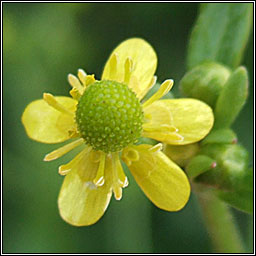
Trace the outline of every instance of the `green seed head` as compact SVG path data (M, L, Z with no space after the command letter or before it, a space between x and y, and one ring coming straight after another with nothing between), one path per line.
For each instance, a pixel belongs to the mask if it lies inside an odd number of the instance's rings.
M100 150L106 152L106 153L119 151L130 144L133 144L141 135L142 130L143 114L141 105L135 94L129 89L127 85L113 81L103 80L92 84L86 89L79 102L76 113L76 120L80 134L85 139L86 143L92 146L94 150Z

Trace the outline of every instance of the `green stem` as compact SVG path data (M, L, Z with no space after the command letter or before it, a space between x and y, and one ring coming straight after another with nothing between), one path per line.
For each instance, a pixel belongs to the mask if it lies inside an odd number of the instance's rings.
M211 190L206 192L201 192L197 193L204 217L207 229L216 253L244 253L245 251L240 235L240 233L235 223L232 215L228 206L214 195Z

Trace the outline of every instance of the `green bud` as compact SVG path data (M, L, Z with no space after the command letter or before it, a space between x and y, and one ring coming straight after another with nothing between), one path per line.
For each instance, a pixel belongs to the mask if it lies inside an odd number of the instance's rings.
M216 164L215 168L200 175L195 179L195 181L210 185L220 189L228 190L232 190L240 186L241 182L244 178L248 165L248 154L246 150L240 145L234 144L208 144L204 146L203 145L199 153L202 155L205 155L215 160Z
M195 156L199 149L199 147L198 143L192 143L194 144L182 145L168 145L167 143L164 149L164 153L172 160L179 165L179 166L184 167L187 165L191 158Z
M241 210L252 214L253 212L253 170L252 168L247 170L246 171L244 177L240 181L236 188L233 189L235 190L229 191L218 191L217 193L218 197L224 201L232 206Z
M227 80L230 75L230 69L224 66L214 62L206 62L197 66L184 75L180 83L180 87L182 94L186 97L190 97L195 98L201 100L205 102L209 105L214 108L217 99L223 87Z
M233 122L236 118L246 101L248 94L248 76L246 68L240 67L233 72L224 86L216 103L215 112L214 110L215 117L215 121L214 128L228 128Z

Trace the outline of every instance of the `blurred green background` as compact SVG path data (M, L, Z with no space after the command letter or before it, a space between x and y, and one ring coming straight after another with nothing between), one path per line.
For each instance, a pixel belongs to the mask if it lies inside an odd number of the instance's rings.
M168 77L176 80L174 92L178 93L178 83L185 71L186 47L190 32L197 16L199 4L193 3L80 3L74 4L62 3L58 4L52 3L3 3L3 10L3 140L3 182L3 253L156 253L212 253L211 245L196 198L192 195L186 207L178 213L169 213L156 208L144 195L129 174L130 184L125 190L121 202L112 201L103 218L93 226L79 228L68 225L60 218L57 207L57 197L63 178L57 172L58 165L69 160L71 156L49 163L43 162L44 155L54 149L56 145L39 144L28 138L21 123L21 115L28 102L42 97L43 92L49 92L56 95L68 95L69 86L67 80L67 73L76 73L78 68L83 68L88 73L95 73L99 79L107 56L117 44L130 37L141 37L149 41L158 54L159 63L157 73L160 82ZM252 165L253 133L253 90L251 81L249 100L233 126L239 137L239 141L249 150ZM250 215L234 210L235 217L240 227L248 252L252 251L253 223ZM253 41L250 37L243 64L247 65L252 82L253 74Z

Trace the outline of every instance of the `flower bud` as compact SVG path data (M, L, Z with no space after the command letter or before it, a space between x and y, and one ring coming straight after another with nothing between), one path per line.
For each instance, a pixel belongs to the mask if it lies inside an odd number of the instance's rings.
M216 167L198 176L195 181L213 186L220 189L228 190L232 190L237 187L241 185L241 180L243 180L246 175L246 171L248 170L248 154L246 150L240 145L236 144L219 144L208 144L202 147L200 151L200 154L208 156L216 161Z
M225 83L230 75L230 70L226 67L217 63L213 62L206 62L194 68L187 73L185 75L180 82L180 87L182 94L186 97L190 97L195 98L201 100L205 102L209 105L214 108L217 99Z
M214 112L215 116L215 125L214 123L215 128L226 128L230 127L237 117L239 113L244 105L247 99L248 93L248 75L247 71L245 67L239 67L233 72L226 83L217 100L216 105Z

